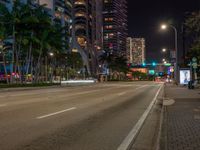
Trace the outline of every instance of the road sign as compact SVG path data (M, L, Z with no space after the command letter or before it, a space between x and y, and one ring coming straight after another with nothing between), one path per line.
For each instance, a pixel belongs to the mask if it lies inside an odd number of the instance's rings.
M166 63L163 65L167 66L171 66L173 64L169 63Z
M193 57L192 60L193 62L197 62L197 58Z
M193 62L192 65L194 69L197 69L198 65L196 62Z

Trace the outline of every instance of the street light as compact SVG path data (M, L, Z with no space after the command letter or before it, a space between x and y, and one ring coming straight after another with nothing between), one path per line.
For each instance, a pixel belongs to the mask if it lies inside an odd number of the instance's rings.
M161 24L161 29L166 29L167 27L167 25L163 24L162 26Z
M169 27L170 27L174 30L175 38L175 53L176 51L175 56L175 60L176 58L174 65L175 69L174 73L175 72L174 76L175 74L175 81L178 82L178 37L177 39L178 33L176 27L172 26L174 25L168 24L162 24L161 27L162 30L166 30L168 26Z
M162 50L162 52L166 52L167 51L164 47Z
M53 52L49 52L48 54L47 56L46 54L45 59L45 77L46 75L45 79L46 77L46 82L48 82L48 55L52 58L53 58L54 54ZM50 69L51 69L51 68L50 67ZM51 75L52 75L52 74L51 73ZM52 80L51 79L51 81L52 81Z
M50 56L54 56L54 53L50 52L49 54Z

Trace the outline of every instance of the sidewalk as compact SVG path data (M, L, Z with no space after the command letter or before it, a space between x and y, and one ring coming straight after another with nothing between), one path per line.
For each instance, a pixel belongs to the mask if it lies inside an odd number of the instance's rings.
M164 104L163 108L164 110L162 126L162 132L160 140L160 150L200 150L200 89L189 90L187 87L175 86L170 84L166 84L163 104Z

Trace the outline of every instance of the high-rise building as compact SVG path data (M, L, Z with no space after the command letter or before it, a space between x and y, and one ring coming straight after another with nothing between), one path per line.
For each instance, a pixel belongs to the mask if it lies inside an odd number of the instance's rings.
M12 0L0 0L0 3L6 5L7 7L7 8L11 9L12 5Z
M97 52L102 46L102 31L101 26L102 24L101 19L102 21L101 14L101 8L102 4L101 1L91 0L74 0L73 7L73 15L72 36L72 49L77 49L83 58L84 64L87 68L88 73L92 74L96 74L98 66L97 57Z
M127 40L127 47L126 45L127 49L126 54L128 61L128 63L131 63L135 65L140 65L145 62L145 39L143 38L134 38L128 37Z
M93 0L92 14L93 18L92 33L92 47L93 51L92 54L93 62L93 66L95 73L99 73L99 64L100 66L98 59L99 61L99 55L101 54L103 47L103 15L102 17L103 1L101 0Z
M10 2L10 0L0 0L0 3L5 4L11 3Z
M127 1L125 0L104 0L103 7L103 46L104 50L105 50L118 55L125 55L126 53L126 48L127 28Z
M130 37L128 37L126 43L126 53L127 59L127 63L133 63L133 45L132 38Z
M103 1L99 0L33 0L34 4L46 5L47 10L52 17L52 21L61 25L64 27L63 34L63 38L65 42L62 46L67 49L67 47L65 47L66 43L68 44L70 48L68 48L69 51L79 52L82 56L83 62L89 74L93 74L97 73L98 65L98 53L102 48L103 42L102 38L103 33L102 26L102 7ZM12 7L12 0L0 0L0 2L5 4L9 6L10 4ZM26 3L27 0L21 0Z
M45 6L52 17L52 21L55 23L60 24L63 28L64 26L62 33L63 31L63 50L67 52L68 48L68 46L71 40L71 35L70 37L71 32L70 27L72 24L72 0L64 0L66 1L60 0L38 0L35 2L37 2L41 5L45 4Z

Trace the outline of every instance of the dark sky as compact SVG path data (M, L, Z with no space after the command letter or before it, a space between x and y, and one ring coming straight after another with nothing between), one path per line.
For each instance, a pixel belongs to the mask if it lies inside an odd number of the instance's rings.
M161 0L157 1L153 0L128 0L128 24L129 36L134 37L144 37L146 40L146 44L147 62L154 61L154 60L158 62L161 61L162 57L163 54L160 53L162 48L164 47L168 49L174 49L174 34L173 30L169 29L166 31L161 31L160 28L160 24L163 22L169 22L173 24L179 31L180 32L181 27L181 23L184 19L185 13L188 12L195 10L200 10L200 0ZM179 49L181 49L181 42L179 39ZM181 33L178 38L181 39Z

